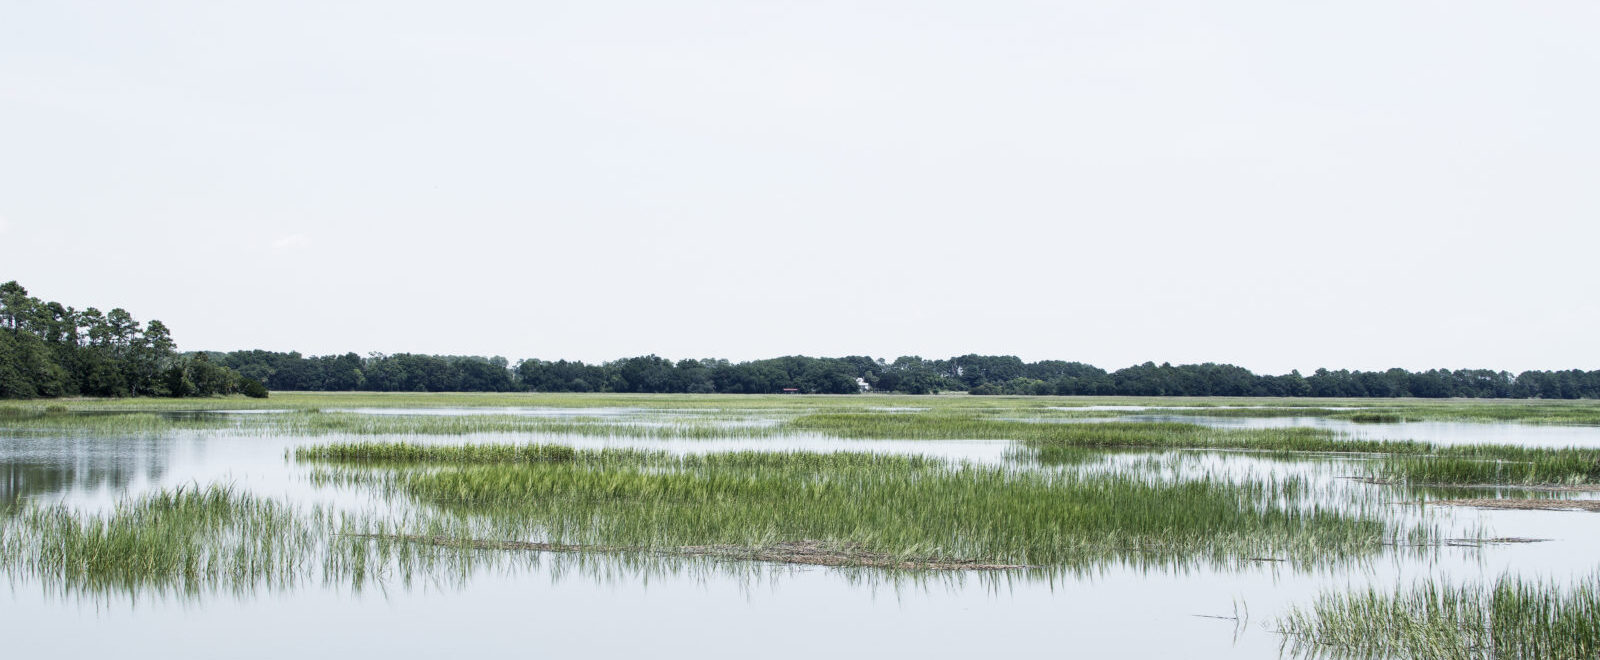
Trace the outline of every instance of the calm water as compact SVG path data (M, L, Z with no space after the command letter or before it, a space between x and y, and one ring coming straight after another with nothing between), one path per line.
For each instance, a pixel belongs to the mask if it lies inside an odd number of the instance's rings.
M993 655L1105 657L1276 658L1280 639L1263 626L1288 605L1308 602L1324 588L1374 583L1387 587L1431 574L1467 578L1504 572L1570 577L1594 571L1593 548L1600 547L1600 517L1583 513L1427 509L1444 526L1465 530L1486 524L1495 535L1549 538L1551 542L1438 551L1428 558L1385 556L1357 567L1306 573L1268 562L1243 570L1148 571L1110 565L1083 577L1033 579L1003 575L942 575L918 581L816 567L748 566L739 569L642 572L598 561L583 569L554 556L515 570L484 569L461 583L352 592L349 588L321 587L186 599L84 599L51 594L25 576L11 576L9 591L0 596L0 627L8 657L113 655L136 658L335 656L461 657L468 654L671 658L916 656L973 658ZM375 503L349 491L314 487L285 451L298 445L341 440L180 431L150 438L0 437L0 501L59 501L94 510L153 488L220 482L279 498L363 508ZM685 452L749 449L906 452L985 462L1005 462L1009 443L997 441L843 441L819 437L664 441L519 434L444 438L440 442L553 441L584 447L627 445ZM1297 472L1323 487L1392 498L1387 492L1343 478L1359 471L1355 460L1283 462L1212 452L1176 452L1153 457L1123 454L1108 458L1102 469L1118 469L1118 461L1179 476L1192 470L1243 475ZM1383 438L1600 446L1600 429L1494 424L1349 425ZM1322 418L1186 418L1182 420L1222 425L1324 425ZM1197 616L1233 616L1240 601L1248 608L1248 623ZM1395 515L1411 515L1417 507L1397 506Z
M1541 425L1510 423L1482 423L1439 421L1426 421L1391 423L1362 423L1319 417L1233 418L1170 414L1150 414L1123 417L1123 421L1169 421L1191 423L1220 428L1264 428L1309 427L1327 429L1361 439L1425 441L1442 445L1465 444L1506 444L1541 447L1600 447L1600 427L1568 425Z

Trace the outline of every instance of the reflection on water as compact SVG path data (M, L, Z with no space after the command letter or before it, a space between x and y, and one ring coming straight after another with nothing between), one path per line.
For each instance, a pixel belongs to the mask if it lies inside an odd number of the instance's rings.
M1105 418L1012 417L1003 419L1041 423L1090 424L1113 422L1173 422L1228 429L1255 429L1305 427L1331 430L1353 439L1370 440L1411 440L1443 445L1482 444L1500 444L1550 448L1571 447L1600 448L1600 426L1537 425L1506 422L1489 423L1434 421L1379 423L1360 423L1346 420L1312 416L1246 417L1223 417L1159 413L1147 413Z
M1269 428L1308 427L1332 430L1357 439L1398 440L1413 440L1442 445L1483 444L1503 444L1536 447L1600 447L1600 426L1576 426L1430 421L1384 423L1362 423L1319 417L1231 418L1179 415L1135 415L1122 421L1168 421L1190 423L1219 428Z
M74 437L34 437L30 438L0 438L0 505L16 504L26 499L48 498L73 493L83 497L113 497L129 492L133 485L161 481L167 469L168 443L154 438L131 438L116 440Z
M401 655L539 652L550 655L686 657L961 656L1072 654L1091 657L1277 658L1280 640L1263 625L1287 606L1306 603L1323 590L1374 585L1385 589L1427 576L1460 580L1510 573L1561 578L1588 574L1594 567L1589 548L1600 547L1600 517L1582 513L1474 510L1420 505L1443 492L1374 486L1346 478L1362 474L1361 458L1293 460L1219 452L1119 452L1049 469L1129 471L1160 479L1304 479L1306 489L1329 501L1389 507L1396 518L1432 516L1446 536L1486 530L1498 536L1552 539L1541 543L1388 552L1368 562L1303 570L1272 558L1236 565L1143 566L1109 561L1082 571L908 574L635 555L596 555L523 552L449 552L396 546L358 573L325 557L295 570L296 580L253 582L238 590L136 588L110 600L26 572L8 574L11 588L0 600L7 655L214 657L225 646L234 657L392 653ZM243 493L326 511L324 523L393 504L312 482L311 467L286 459L285 452L300 444L401 438L346 436L293 437L195 430L121 437L0 437L0 504L59 502L81 510L106 511L121 497L193 484L231 483ZM558 442L584 448L625 446L683 452L751 450L912 452L988 464L1004 463L1013 444L999 441L842 441L819 436L710 440L662 440L522 434L482 434L426 440L432 442ZM1600 447L1600 428L1435 422L1359 424L1319 417L1249 418L1140 414L1120 419L1168 420L1237 428L1313 426L1369 438ZM620 420L665 420L652 412L618 408L598 415ZM1237 602L1246 603L1252 622L1246 626L1196 615L1233 616ZM204 608L185 604L201 596Z

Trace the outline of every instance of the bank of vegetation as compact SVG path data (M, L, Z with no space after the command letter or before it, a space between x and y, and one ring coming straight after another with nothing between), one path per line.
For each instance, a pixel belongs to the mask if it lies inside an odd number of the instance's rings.
M1519 374L1481 369L1355 371L1319 369L1311 374L1259 375L1239 366L1212 363L1179 365L1147 363L1111 371L1079 362L1052 360L1025 362L1018 357L970 354L946 359L788 356L740 362L717 358L669 360L652 354L597 363L529 358L513 363L503 357L368 353L314 356L261 350L177 354L168 326L156 320L143 325L120 307L104 313L92 307L81 310L32 297L15 280L0 286L0 398L83 396L201 396L236 393L264 395L269 391L673 393L684 394L756 394L771 393L850 394L868 391L922 394L956 391L990 395L1390 398L1512 398L1571 399L1600 398L1600 370L1526 371Z
M23 398L77 396L123 397L128 396L185 397L242 393L254 396L267 396L266 387L203 355L179 355L168 327L157 319L143 325L122 307L103 312L91 306L82 310L29 296L27 290L14 280L0 285L0 398Z
M575 548L625 548L658 551L712 547L743 549L750 552L801 547L846 560L856 555L933 566L1085 567L1109 562L1151 566L1244 565L1262 556L1304 565L1376 554L1396 543L1428 542L1433 531L1426 527L1385 521L1378 510L1317 507L1305 483L1290 476L1257 481L1208 476L1175 482L1122 473L1082 474L951 463L926 457L866 453L744 452L680 455L645 450L567 450L555 447L504 445L421 446L354 443L300 448L298 460L363 469L379 466L370 483L455 515L463 526L444 536L496 542L536 543Z
M719 359L668 360L651 354L601 363L561 360L524 359L514 364L502 357L358 354L307 356L297 353L254 350L211 354L211 359L266 384L271 390L308 391L707 393L753 394L786 392L844 394L869 391L921 394L956 391L993 395L1404 398L1528 398L1561 399L1600 398L1600 371L1527 371L1520 373L1475 369L1357 371L1320 369L1311 374L1259 375L1241 367L1215 363L1180 365L1147 363L1109 372L1089 364L1051 360L1027 363L1014 356L966 355L943 360L904 356L890 360L861 356L830 358L791 356L742 362Z
M1492 583L1449 584L1432 578L1410 587L1384 591L1376 589L1325 595L1309 607L1299 607L1279 619L1276 627L1285 637L1285 650L1298 657L1337 658L1421 658L1450 659L1532 658L1600 658L1600 574L1594 574L1571 586L1507 575Z

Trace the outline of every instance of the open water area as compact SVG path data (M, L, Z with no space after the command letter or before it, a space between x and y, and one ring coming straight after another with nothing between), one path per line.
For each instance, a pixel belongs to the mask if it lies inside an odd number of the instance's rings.
M721 438L670 438L524 433L375 437L244 432L230 428L118 434L0 432L0 504L15 508L56 503L92 512L159 490L221 484L277 501L361 512L406 504L312 478L316 468L291 456L296 447L351 440L444 443L542 443L587 448L627 447L685 453L737 451L867 452L926 455L950 461L1028 469L1138 471L1168 479L1300 477L1332 507L1359 501L1442 530L1443 537L1519 539L1526 542L1445 544L1311 566L1270 558L1240 564L1139 565L1112 560L1066 571L883 572L874 570L751 562L634 563L597 556L527 552L512 561L484 564L463 573L352 585L337 579L237 590L83 592L60 588L49 575L10 571L0 601L0 627L7 656L163 658L388 656L651 657L659 658L1016 657L1278 658L1286 653L1271 621L1292 606L1307 604L1327 590L1403 587L1422 577L1464 581L1510 574L1572 580L1595 572L1600 518L1585 512L1488 510L1427 505L1417 492L1354 480L1366 458L1353 456L1295 458L1226 451L1115 452L1068 469L1029 465L1010 440L855 440L803 433L737 437L737 428L778 423L752 412ZM1161 411L1128 411L1118 421L1176 421L1232 428L1312 426L1366 438L1600 448L1600 427L1456 422L1358 424L1316 417L1210 417ZM481 414L597 418L619 424L677 423L707 412L634 409L443 409L345 409L349 414L462 415Z

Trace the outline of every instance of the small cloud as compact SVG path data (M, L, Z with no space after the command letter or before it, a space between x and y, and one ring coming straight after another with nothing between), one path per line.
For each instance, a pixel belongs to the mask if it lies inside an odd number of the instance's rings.
M309 243L309 238L303 234L294 234L281 237L271 242L272 249L281 250L290 249L304 246Z

